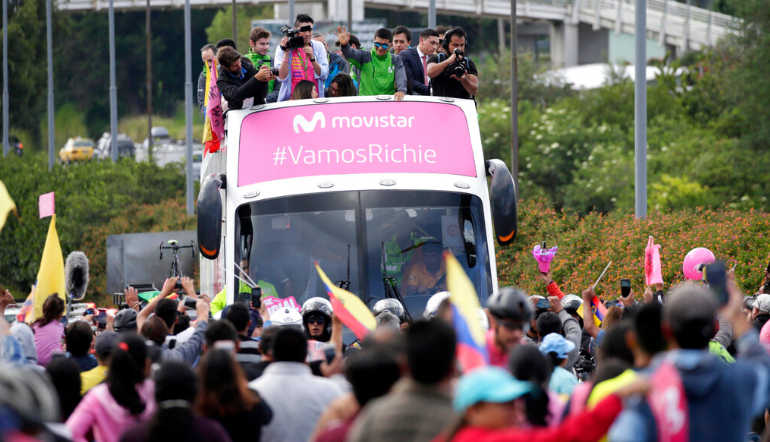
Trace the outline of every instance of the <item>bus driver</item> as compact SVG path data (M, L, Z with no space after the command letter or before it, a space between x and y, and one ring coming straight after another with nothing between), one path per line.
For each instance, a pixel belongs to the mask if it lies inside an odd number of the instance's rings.
M407 263L403 274L402 283L407 296L414 295L425 295L447 290L445 264L442 256L443 248L441 243L436 240L428 240L420 245Z

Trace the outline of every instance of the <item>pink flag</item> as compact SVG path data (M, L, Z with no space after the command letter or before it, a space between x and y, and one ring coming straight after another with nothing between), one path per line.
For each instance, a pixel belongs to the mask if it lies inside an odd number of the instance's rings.
M663 284L660 255L660 244L654 244L654 240L652 236L649 236L647 245L645 251L645 277L647 286L651 286L655 284Z
M689 420L687 399L679 372L671 362L664 361L651 378L651 389L648 395L648 402L656 420L658 431L658 442L687 442L689 438Z
M542 273L548 273L550 269L550 262L554 259L556 252L557 254L558 247L555 246L549 249L543 249L538 243L533 249L533 256L538 263L539 271Z
M208 103L206 111L208 118L210 122L212 131L220 141L224 139L224 125L223 112L221 104L221 94L217 85L217 72L216 63L212 63L211 78Z
M55 209L54 192L48 192L50 193L41 194L39 197L39 215L41 219L47 217L51 216L55 213Z

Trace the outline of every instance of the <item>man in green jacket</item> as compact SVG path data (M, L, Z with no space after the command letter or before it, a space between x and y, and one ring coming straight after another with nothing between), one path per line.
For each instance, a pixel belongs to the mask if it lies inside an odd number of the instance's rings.
M352 65L360 68L360 78L359 95L363 96L372 95L388 95L393 94L395 100L402 100L407 90L407 82L405 70L401 59L390 52L390 48L392 40L392 32L385 28L380 28L375 32L374 41L374 48L369 52L352 48L349 44L350 34L342 27L338 27L337 36L344 56Z

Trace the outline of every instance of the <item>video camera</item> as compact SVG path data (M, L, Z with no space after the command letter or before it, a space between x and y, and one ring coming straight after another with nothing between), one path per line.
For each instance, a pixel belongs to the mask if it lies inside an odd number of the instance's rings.
M298 33L308 31L304 27L297 29L291 28L285 25L280 28L281 33L289 38L289 39L285 47L289 50L302 48L306 45L303 37Z
M468 61L464 55L464 52L458 48L454 50L454 54L457 60L446 68L446 72L449 76L454 75L459 78L469 71L469 65Z

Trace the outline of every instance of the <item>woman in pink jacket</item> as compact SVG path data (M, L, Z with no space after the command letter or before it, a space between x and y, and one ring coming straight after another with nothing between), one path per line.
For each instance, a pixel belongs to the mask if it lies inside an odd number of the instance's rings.
M45 299L42 308L43 316L32 324L32 328L34 332L34 341L37 354L38 364L42 366L46 366L54 353L62 352L62 341L64 334L64 327L61 321L65 308L64 301L55 293Z
M129 334L122 337L114 350L105 382L91 389L82 400L66 422L75 442L85 442L90 431L93 431L93 439L102 442L117 442L124 431L133 426L148 420L155 410L153 381L149 377L151 363L149 358L145 341L136 334Z

